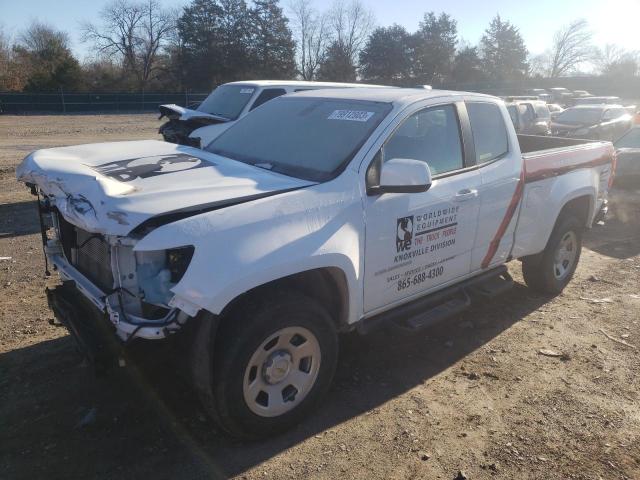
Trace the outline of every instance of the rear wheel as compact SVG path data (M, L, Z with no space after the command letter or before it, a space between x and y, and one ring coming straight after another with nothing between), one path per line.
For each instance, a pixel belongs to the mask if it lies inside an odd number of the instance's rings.
M338 345L334 324L328 313L312 299L299 294L286 294L258 300L240 308L223 320L217 335L211 389L213 405L209 406L220 426L234 436L246 438L260 438L286 430L306 417L328 390L336 368Z
M558 294L562 291L573 277L579 261L582 245L582 235L583 227L579 219L572 215L559 218L544 251L540 254L523 259L522 267L524 280L530 288L546 293Z

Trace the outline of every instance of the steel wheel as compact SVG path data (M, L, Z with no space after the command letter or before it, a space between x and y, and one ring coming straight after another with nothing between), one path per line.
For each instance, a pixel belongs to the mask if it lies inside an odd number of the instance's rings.
M562 280L571 272L577 256L577 248L578 244L576 234L572 231L567 231L560 241L554 255L554 275L557 280Z
M321 350L318 340L312 332L302 327L287 327L276 332L265 339L251 357L244 374L243 389L244 400L252 412L263 417L273 417L282 415L292 410L307 396L317 379L321 360Z

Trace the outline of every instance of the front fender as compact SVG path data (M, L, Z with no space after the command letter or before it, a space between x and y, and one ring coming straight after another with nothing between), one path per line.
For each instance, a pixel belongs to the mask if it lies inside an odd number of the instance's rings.
M330 182L198 215L157 228L136 244L135 251L163 250L184 245L193 245L195 250L192 260L182 279L172 290L178 297L217 315L235 298L251 289L290 275L318 268L335 267L343 272L347 281L349 294L349 322L355 321L361 308L362 301L358 285L362 272L361 260L364 243L362 233L364 229L362 207L355 174L346 170L341 176Z

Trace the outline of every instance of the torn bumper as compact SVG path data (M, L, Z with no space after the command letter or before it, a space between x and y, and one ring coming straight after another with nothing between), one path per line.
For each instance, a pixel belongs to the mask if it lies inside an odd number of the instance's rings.
M116 341L114 334L114 327L110 325L104 314L93 305L85 300L79 292L74 282L66 281L52 289L47 288L46 292L48 303L57 320L66 327L75 341L79 351L99 370L105 370L116 365L122 354L122 344Z
M63 255L46 251L49 260L58 272L63 283L72 283L75 289L91 303L93 307L100 311L113 327L112 336L116 335L123 341L129 341L134 338L153 339L153 340L166 338L174 331L180 329L183 324L187 320L187 316L173 309L164 319L151 320L122 312L111 297L117 296L117 292L109 295L101 290L66 260Z

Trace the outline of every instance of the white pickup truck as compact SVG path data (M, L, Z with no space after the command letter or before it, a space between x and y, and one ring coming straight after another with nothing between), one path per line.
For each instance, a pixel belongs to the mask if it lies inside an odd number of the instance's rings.
M215 88L195 110L173 104L159 105L160 119L166 116L169 120L160 127L159 132L165 140L169 142L201 148L206 146L239 119L265 103L282 95L315 89L366 87L380 89L379 85L348 83L273 80L253 80L226 83Z
M471 300L499 294L512 284L504 264L520 258L528 286L555 295L571 280L580 256L582 232L603 215L616 161L611 143L547 137L517 137L503 102L494 97L468 93L415 89L338 89L303 92L275 99L240 120L204 150L157 141L141 141L85 145L36 151L25 158L16 175L39 195L45 254L63 283L47 293L56 317L69 328L85 351L100 359L106 336L126 346L134 339L183 338L194 383L205 407L226 431L241 437L261 437L287 428L306 416L328 390L338 361L338 333L356 329L362 333L382 325L416 331L447 319L469 307Z

